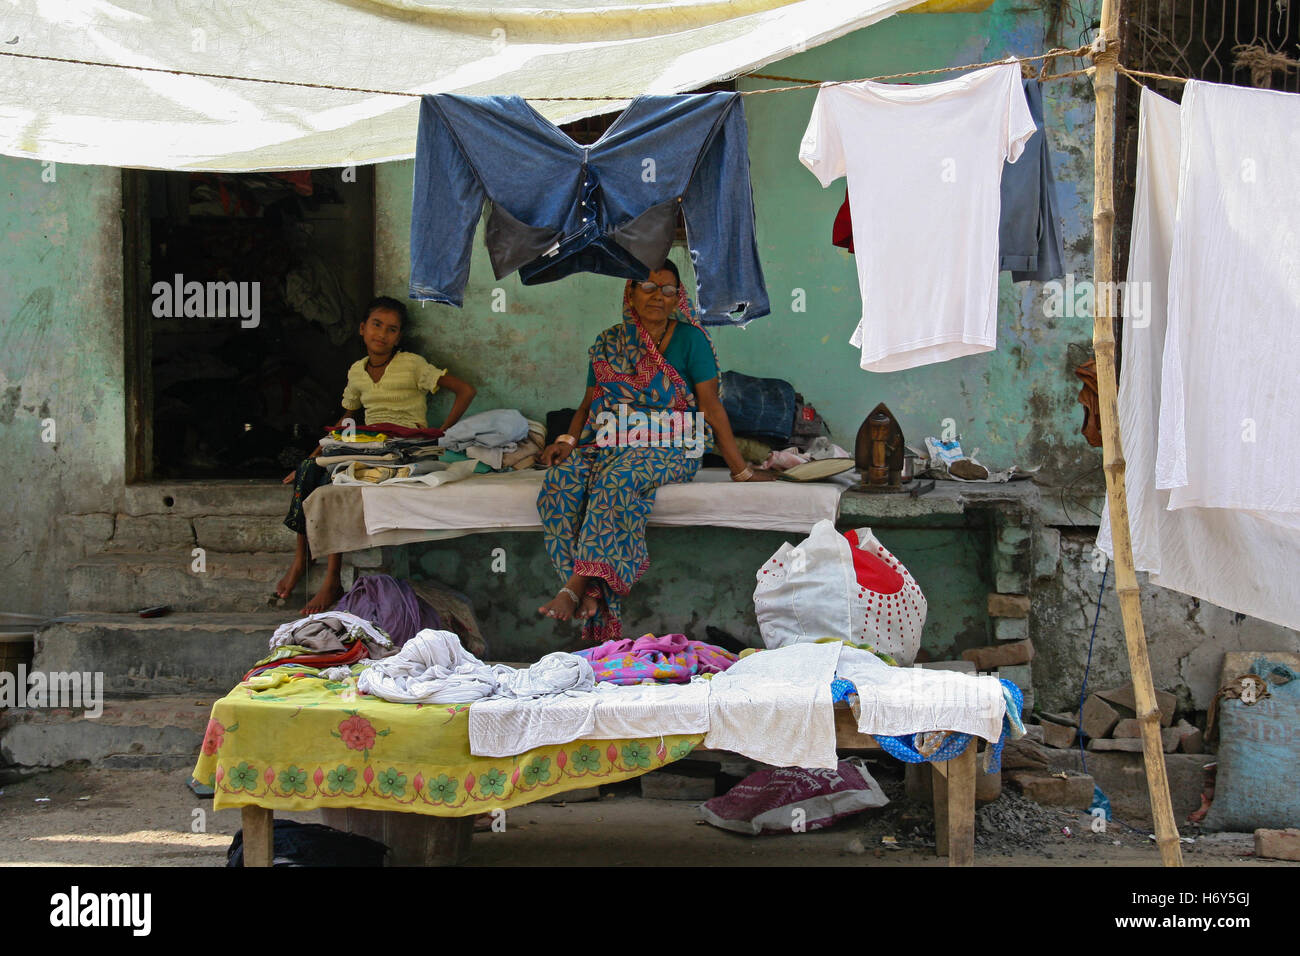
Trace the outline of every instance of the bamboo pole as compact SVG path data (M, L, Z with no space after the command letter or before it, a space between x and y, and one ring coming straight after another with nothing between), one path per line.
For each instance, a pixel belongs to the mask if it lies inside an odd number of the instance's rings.
M1179 836L1173 813L1148 652L1140 606L1140 595L1132 554L1125 480L1125 468L1118 420L1113 301L1114 157L1116 68L1119 44L1118 17L1120 0L1102 0L1101 25L1104 49L1094 53L1095 129L1094 264L1094 339L1105 474L1112 533L1116 588L1121 610L1138 718L1140 722L1147 781L1158 846L1164 866L1182 866Z

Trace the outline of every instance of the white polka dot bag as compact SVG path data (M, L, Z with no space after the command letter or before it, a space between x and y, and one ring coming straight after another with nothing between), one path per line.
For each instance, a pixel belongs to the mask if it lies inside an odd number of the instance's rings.
M869 645L905 665L912 663L918 650L927 610L927 601L906 567L865 528L839 534L828 519L817 523L807 538L796 547L786 543L756 572L755 611L765 646L772 648L830 637Z

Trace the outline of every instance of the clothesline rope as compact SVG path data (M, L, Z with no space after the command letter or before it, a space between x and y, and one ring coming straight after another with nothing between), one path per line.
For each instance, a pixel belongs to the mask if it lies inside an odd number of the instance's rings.
M863 82L874 82L964 71L1006 64L1008 57L998 60L947 67L847 80L819 81L779 75L756 73L743 74L745 78L768 79L799 84L795 86L769 88L742 92L742 95L750 95ZM1090 56L1093 52L1093 47L1089 45L1072 49L1056 48L1046 53L1032 56L1014 57L1021 62L1043 61L1062 56L1080 58ZM1072 75L1087 71L1075 71Z
M398 91L233 75L181 70L6 51L0 51L0 55L19 58L75 65L128 70L209 79L215 79L387 96L417 98L427 94L423 92ZM742 91L741 96L755 95L870 81L874 82L964 71L1000 65L1008 61L1000 60L848 80L818 81L760 73L741 74L745 77L792 82L799 85ZM1093 53L1093 46L1084 46L1071 49L1057 48L1040 55L1016 57L1021 62L1045 61L1057 57L1085 58ZM559 102L564 101L609 102L630 99L637 94L629 93L615 96L571 96L527 97L531 101ZM1088 74L1094 69L1090 68L1039 77L1044 81ZM1181 78L1136 73L1120 66L1122 73L1185 81Z
M1143 71L1130 70L1122 65L1117 64L1116 68L1118 72L1131 78L1144 77L1153 79L1164 80L1182 83L1188 82L1188 78L1155 73Z

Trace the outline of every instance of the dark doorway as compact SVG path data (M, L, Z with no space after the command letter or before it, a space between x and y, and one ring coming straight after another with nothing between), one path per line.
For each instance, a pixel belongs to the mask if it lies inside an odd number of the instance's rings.
M128 201L128 256L133 243L139 259L126 274L136 281L137 295L127 297L135 371L131 386L136 412L130 439L133 479L280 478L314 447L322 426L337 419L347 367L360 354L356 332L362 308L373 292L374 179L371 167L340 169L266 173L137 173L127 196L136 200L134 237Z

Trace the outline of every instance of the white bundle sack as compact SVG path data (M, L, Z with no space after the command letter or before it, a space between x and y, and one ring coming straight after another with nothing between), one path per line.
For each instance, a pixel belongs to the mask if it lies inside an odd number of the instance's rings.
M769 649L828 637L870 646L895 658L901 664L911 664L918 652L927 609L925 597L905 566L866 529L856 529L842 536L828 519L817 523L807 538L795 547L786 542L756 574L755 610L763 642Z

